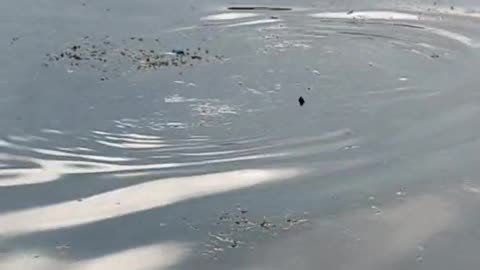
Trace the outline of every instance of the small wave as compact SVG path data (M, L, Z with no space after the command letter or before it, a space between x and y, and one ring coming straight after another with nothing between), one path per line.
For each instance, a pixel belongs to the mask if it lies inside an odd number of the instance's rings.
M233 24L226 25L225 27L229 27L229 28L233 27L250 26L257 25L268 24L273 23L280 22L283 20L277 19L260 19L262 20L257 20L244 22Z
M323 12L319 13L311 14L311 16L316 18L331 19L348 19L369 20L413 20L415 21L420 20L420 16L408 13L404 13L389 11L360 11L356 12Z
M220 13L222 14L218 14L207 16L208 17L203 17L202 20L220 21L227 20L231 20L249 18L258 16L261 14L253 13Z

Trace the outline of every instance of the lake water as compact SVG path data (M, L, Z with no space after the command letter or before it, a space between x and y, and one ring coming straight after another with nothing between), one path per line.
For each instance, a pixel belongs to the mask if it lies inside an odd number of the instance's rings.
M479 128L480 102L478 67L480 63L480 7L473 1L265 1L253 4L242 1L135 1L19 0L0 3L0 213L0 270L88 270L239 269L243 270L290 269L368 270L405 269L479 269L480 232Z

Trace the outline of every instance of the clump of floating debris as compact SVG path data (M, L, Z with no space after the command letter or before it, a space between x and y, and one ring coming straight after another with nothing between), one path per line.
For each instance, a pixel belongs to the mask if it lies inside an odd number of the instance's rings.
M223 212L213 223L209 228L208 239L204 245L205 249L202 251L202 255L208 258L216 259L229 249L246 248L251 249L255 249L255 242L267 238L271 239L281 234L292 230L296 227L309 222L308 217L308 212L297 214L292 213L279 217L257 217L253 215L246 209L237 206L236 210ZM195 225L195 231L204 231Z
M101 81L109 78L108 75L117 75L134 70L139 71L150 71L165 68L191 67L202 62L206 62L221 61L225 60L225 56L211 54L209 50L203 48L167 49L159 44L159 39L148 40L141 37L131 37L121 41L117 44L111 41L108 36L100 39L96 39L86 36L78 42L70 45L59 52L46 54L47 58L43 66L47 67L51 64L56 63L63 63L66 67L69 73L82 67L87 67L98 71L102 73Z

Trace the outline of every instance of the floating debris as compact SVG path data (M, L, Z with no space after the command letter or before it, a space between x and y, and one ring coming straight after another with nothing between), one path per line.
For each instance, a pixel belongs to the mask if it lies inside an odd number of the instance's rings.
M298 100L298 101L301 107L302 106L305 104L305 101L303 97L301 95Z
M178 56L185 56L185 52L182 50L172 50L172 53L176 54Z
M255 242L267 238L272 238L282 233L286 233L290 230L309 221L307 218L308 212L298 215L289 214L282 217L267 217L259 218L249 214L251 213L244 208L238 207L232 211L225 211L218 216L212 224L214 227L208 226L208 241L202 245L207 249L200 251L203 255L211 259L217 258L224 253L228 249L233 249L246 248L251 250L255 248ZM187 226L191 223L186 223Z
M435 59L440 57L440 55L436 53L434 53L430 56Z
M70 249L70 245L66 244L61 244L63 245L59 245L55 247L56 250L63 251Z
M359 148L359 146L357 145L347 145L349 146L345 146L344 149L344 150L348 151L349 150L353 150Z
M373 212L375 215L379 215L382 214L382 210L378 207L374 205L373 205L370 207Z
M20 37L13 37L10 43L10 45L12 45L20 39Z
M406 189L405 187L401 187L400 190L401 191L396 192L396 195L399 197L405 197L406 195Z
M265 229L269 229L275 226L276 225L274 225L270 223L264 218L264 220L260 223L260 227L264 228Z
M347 13L347 15L350 15L354 13L354 10L349 10Z
M189 48L168 50L159 47L158 42L158 38L154 39L157 42L147 42L143 37L130 37L120 42L120 45L111 41L109 36L95 40L87 36L78 42L57 53L50 53L46 54L46 62L41 65L48 68L49 63L60 62L66 64L67 70L71 70L86 67L96 70L102 73L100 80L105 81L114 75L118 76L134 70L139 71L151 71L169 67L190 67L201 62L225 61L224 55L210 55L210 50L204 50L197 48L191 55ZM138 42L145 42L145 47L139 47Z
M420 246L417 247L417 250L416 261L420 263L423 262L424 259L423 256L425 249L425 247L420 245Z

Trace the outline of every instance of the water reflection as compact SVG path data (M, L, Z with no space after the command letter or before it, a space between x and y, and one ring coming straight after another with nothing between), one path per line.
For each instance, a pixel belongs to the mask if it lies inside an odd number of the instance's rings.
M331 19L349 19L370 20L411 20L415 21L420 19L419 15L389 11L353 11L351 12L328 12L312 14L311 16L318 18Z
M18 270L20 265L23 269L39 270L52 269L75 270L102 270L106 269L131 270L147 270L156 269L158 270L169 269L183 260L187 257L190 247L184 243L169 242L160 244L136 248L89 260L79 261L71 260L46 253L32 251L28 252L25 251L6 256L0 255L0 268L3 270Z
M183 168L199 168L203 165L265 160L277 160L338 151L361 142L360 138L355 138L347 128L310 138L276 139L272 137L243 139L235 139L228 142L211 140L206 137L195 137L179 140L167 140L157 136L123 133L116 134L102 131L93 131L91 135L67 147L55 144L54 140L59 139L69 142L72 135L63 135L50 139L43 137L41 141L48 141L42 145L35 141L1 140L5 153L1 155L0 159L4 165L0 172L0 186L7 187L45 183L59 180L70 175L84 174L135 173L143 171L168 170Z
M245 170L214 174L202 175L179 178L168 178L132 186L117 190L98 194L85 198L80 201L74 200L48 206L13 212L0 215L0 229L3 236L11 236L16 234L37 232L47 230L51 230L102 221L106 219L115 218L134 213L164 206L182 201L226 192L279 180L292 178L300 175L303 171L296 169L272 169L268 170Z
M14 270L20 265L29 269L151 269L174 268L185 261L211 231L210 219L236 203L250 204L251 218L261 232L267 215L281 215L293 208L302 213L307 207L316 210L316 222L308 233L296 235L297 239L256 239L250 242L267 246L258 262L267 258L269 266L259 263L261 269L308 269L322 267L329 269L383 269L399 259L422 254L425 242L454 227L461 214L463 196L430 191L419 194L398 187L383 202L380 196L358 194L387 189L399 183L406 185L444 177L461 178L467 169L475 176L477 141L474 120L478 110L473 89L478 85L475 72L478 40L470 22L457 20L453 27L434 14L381 10L320 12L316 10L260 7L239 7L200 14L164 29L154 49L179 58L200 50L204 61L194 66L185 65L145 71L106 63L107 72L116 72L109 82L85 85L94 71L80 68L73 73L62 72L64 67L46 69L24 88L16 89L8 117L14 119L18 108L27 120L6 120L0 139L0 269ZM119 47L144 53L147 37L125 37L127 31L116 24L111 40L133 39ZM152 40L157 39L159 22L148 21L149 26L137 24ZM473 196L478 194L478 185L469 182L462 190ZM184 269L215 269L209 262ZM298 96L306 97L305 107L298 107ZM111 47L116 56L128 55ZM457 127L471 132L452 132ZM78 31L68 28L67 37ZM233 226L244 220L232 219ZM143 65L152 59L140 58ZM186 222L193 230L183 229ZM70 113L58 115L62 109Z
M225 20L230 20L248 18L257 16L260 14L254 13L236 13L233 12L229 13L224 13L212 15L202 18L204 20L210 20L215 21L220 20L218 21Z
M457 200L447 193L438 193L434 195L425 194L392 203L383 207L381 214L372 214L369 209L360 209L356 211L345 213L332 219L322 218L316 221L315 229L297 236L285 239L285 243L279 243L258 255L258 260L251 261L250 266L240 269L291 269L298 266L302 269L311 269L319 265L326 266L336 269L384 269L396 265L401 261L409 261L412 268L418 268L412 263L421 262L428 251L424 249L436 237L445 232L454 230L462 223L457 220L461 214L460 207L466 202ZM266 267L261 261L274 262ZM317 245L320 241L323 245Z

